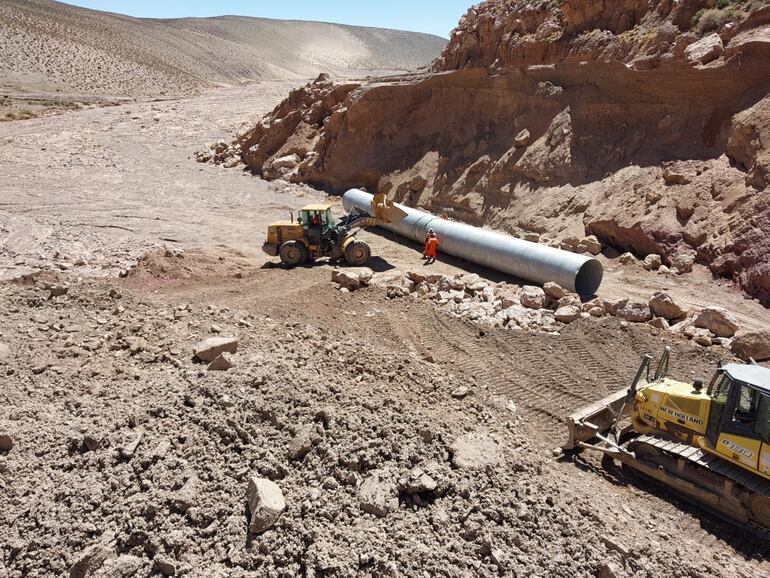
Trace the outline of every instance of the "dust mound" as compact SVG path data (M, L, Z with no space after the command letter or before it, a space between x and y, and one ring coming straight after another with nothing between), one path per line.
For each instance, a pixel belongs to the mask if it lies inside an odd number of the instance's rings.
M606 244L644 256L657 252L668 266L680 254L692 255L716 274L733 279L750 294L770 305L770 96L770 6L762 2L732 3L721 10L705 0L685 2L628 0L598 3L585 0L555 3L520 1L488 1L469 10L429 73L364 83L331 84L323 80L298 90L254 128L236 139L243 161L259 174L341 190L353 186L388 192L398 200L440 211L470 222L488 224L516 234L548 232L552 237L593 234Z
M314 77L321 71L343 76L372 72L413 70L431 63L446 41L433 35L313 22L287 21L231 16L166 20L142 19L84 9L48 0L10 0L0 3L0 87L116 95L186 94L202 87L261 79L277 80Z

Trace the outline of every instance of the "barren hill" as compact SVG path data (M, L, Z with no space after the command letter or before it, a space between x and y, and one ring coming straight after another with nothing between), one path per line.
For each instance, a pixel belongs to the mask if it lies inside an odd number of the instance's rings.
M391 30L302 21L285 21L233 16L168 20L142 19L84 9L48 0L3 0L0 8L0 87L47 91L58 89L67 92L120 95L151 95L165 93L185 93L206 86L262 79L276 80L314 77L321 71L344 76L373 72L412 70L431 64L447 41L436 36Z
M488 224L519 235L538 234L556 244L570 237L591 234L620 251L632 251L640 257L661 253L666 266L681 258L694 258L718 275L733 279L750 294L770 305L770 4L757 0L671 2L667 0L558 1L490 0L470 9L431 72L364 83L331 85L321 82L300 89L237 142L244 163L259 174L341 190L353 186L387 191L398 200L427 207L467 221Z

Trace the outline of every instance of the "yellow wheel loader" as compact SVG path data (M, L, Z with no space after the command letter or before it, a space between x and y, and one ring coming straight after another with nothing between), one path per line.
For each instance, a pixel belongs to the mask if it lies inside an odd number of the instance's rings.
M399 220L407 214L388 201L383 193L375 196L373 202L373 215L359 209L356 209L337 222L332 213L332 205L326 204L309 205L299 210L296 222L293 213L290 221L282 221L271 224L268 228L267 240L263 245L263 251L273 257L278 256L286 266L293 267L323 258L328 258L333 261L344 259L350 266L362 266L370 259L371 249L367 243L356 238L357 232L363 228Z
M569 437L563 449L567 451L594 450L653 481L670 487L692 501L697 501L723 517L741 525L757 527L765 536L770 528L770 369L753 364L727 364L718 369L707 386L700 380L689 383L667 377L670 351L667 347L656 369L651 376L651 355L645 357L630 387L582 409L566 418Z

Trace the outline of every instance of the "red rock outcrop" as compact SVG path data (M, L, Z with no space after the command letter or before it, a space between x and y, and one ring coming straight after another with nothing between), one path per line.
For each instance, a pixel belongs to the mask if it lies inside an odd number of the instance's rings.
M733 20L704 35L690 29L698 11L713 4L705 0L662 0L564 1L500 0L486 2L468 11L431 73L396 77L358 84L335 85L323 78L296 91L256 127L238 139L244 163L260 174L341 190L355 186L386 191L397 200L441 211L467 221L487 224L516 233L534 232L556 236L594 234L607 244L639 254L660 253L668 265L675 254L690 253L717 274L733 278L752 294L770 305L770 5L733 14Z

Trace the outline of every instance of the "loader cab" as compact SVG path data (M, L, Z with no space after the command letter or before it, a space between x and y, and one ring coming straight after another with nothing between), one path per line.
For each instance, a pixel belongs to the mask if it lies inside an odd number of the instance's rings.
M711 404L703 449L721 456L740 466L770 478L770 370L756 365L743 365L731 364L721 368L714 377L709 389Z
M326 230L335 226L335 222L331 209L331 205L310 205L305 207L298 212L298 223L304 227L313 228L320 228Z

